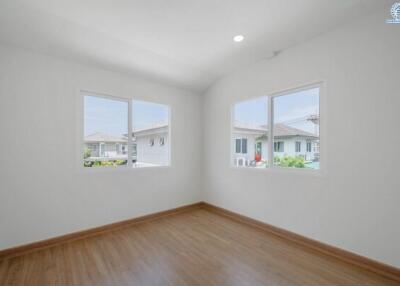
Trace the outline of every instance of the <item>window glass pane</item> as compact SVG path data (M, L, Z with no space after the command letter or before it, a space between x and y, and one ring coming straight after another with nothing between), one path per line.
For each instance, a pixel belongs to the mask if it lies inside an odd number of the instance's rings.
M88 95L84 95L84 146L83 163L84 167L110 167L123 165L127 165L127 154L126 150L127 146L128 122L128 103L122 101Z
M268 166L268 104L267 97L261 97L235 104L233 114L234 112L232 137L231 141L233 146L232 163L236 166L264 168Z
M295 145L296 149L296 152L301 152L301 142L300 141L296 141L296 147Z
M274 125L273 133L274 135L274 165L282 167L305 168L319 169L319 101L319 88L313 88L307 90L296 92L290 94L274 97L273 101L274 117L273 115ZM311 150L302 148L307 141L315 147ZM279 143L278 147L275 143Z
M312 148L311 147L311 142L307 142L307 152L311 152Z
M169 131L169 107L165 105L142 101L133 100L132 105L132 117L133 135L132 139L133 145L133 166L136 167L164 166L169 166L169 146L170 142Z
M278 142L274 142L274 152L284 152L284 142L280 141Z
M243 138L242 141L242 152L243 154L247 154L247 139Z
M235 149L236 153L241 153L241 139L236 139L236 148Z

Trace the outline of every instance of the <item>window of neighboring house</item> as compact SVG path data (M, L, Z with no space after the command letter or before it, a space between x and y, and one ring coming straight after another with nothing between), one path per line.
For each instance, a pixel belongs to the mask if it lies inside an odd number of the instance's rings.
M247 162L249 166L261 168L268 167L285 167L296 168L319 169L320 155L319 147L320 143L319 129L320 123L320 85L312 86L269 96L261 97L237 103L233 106L232 128L233 148L232 157L232 161L235 166L243 165L244 167ZM249 155L243 157L242 148L241 135L245 135L250 149L248 154L255 154L256 159ZM306 141L306 148L301 146L301 141ZM293 143L293 138L299 139ZM267 160L272 156L274 160ZM274 144L268 144L270 140Z
M242 138L241 141L241 153L243 154L247 154L247 140L246 138Z
M240 138L242 139L237 139L235 140L236 144L235 151L236 149L236 153L241 154L246 154L247 152L247 139L245 138Z
M277 141L279 142L274 142L274 152L284 152L284 142L282 141Z
M105 151L105 147L106 147L105 143L100 143L100 157L105 157L106 152Z
M241 139L235 139L235 151L237 154L241 153Z
M295 152L301 152L301 142L300 141L296 141L295 144Z
M99 144L97 143L86 143L85 146L86 152L92 156L93 157L99 156Z
M319 142L313 142L313 152L318 153L319 153Z
M136 162L137 158L137 147L136 140L133 144L132 142L132 162ZM134 137L133 139L135 139Z
M135 167L168 166L170 165L170 151L169 140L170 136L169 107L166 105L144 101L132 100L132 122L134 138L136 145L136 159L133 165ZM160 148L160 146L165 146L164 148Z
M138 167L165 166L169 166L169 148L154 148L158 150L151 151L149 147L149 141L154 147L154 138L161 135L160 145L167 145L168 140L164 139L170 137L169 107L165 105L153 103L119 98L85 92L81 92L83 99L83 128L84 138L83 163L84 167L104 167L129 166Z
M266 97L261 97L241 102L235 104L233 110L232 139L232 163L234 166L249 167L266 167L268 163L268 154L261 151L262 145L267 146L268 138L268 115L268 103Z
M311 152L312 148L310 147L312 146L311 142L308 141L306 144L306 150L307 152Z

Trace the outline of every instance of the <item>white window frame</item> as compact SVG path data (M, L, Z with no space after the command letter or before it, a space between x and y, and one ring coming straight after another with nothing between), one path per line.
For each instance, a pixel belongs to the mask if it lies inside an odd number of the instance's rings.
M77 152L76 158L76 165L79 170L90 172L105 172L119 170L149 170L157 168L163 169L164 168L169 168L172 166L171 159L172 146L171 141L172 135L172 110L171 106L163 102L157 102L143 98L139 98L128 96L124 97L112 95L105 93L94 92L87 89L79 89L77 93L77 108L78 112L77 121L77 127L78 133L77 140L78 148L76 148ZM94 168L84 167L82 163L82 155L84 151L84 100L85 96L90 96L124 102L128 103L128 134L132 134L133 130L132 117L133 119L133 102L134 100L157 104L164 105L168 108L168 132L167 139L169 143L167 164L162 166L134 167L132 161L133 154L132 153L132 136L128 136L128 140L126 148L128 158L127 165L116 166L112 167ZM100 145L99 147L99 153L100 151Z
M268 156L269 160L267 168L250 168L243 166L238 166L234 164L233 160L235 152L234 148L235 148L234 144L230 144L231 148L230 165L231 168L245 170L258 170L280 172L289 172L305 174L315 174L320 175L326 173L326 168L327 154L325 146L325 142L327 141L326 126L326 103L325 105L326 97L325 95L326 91L326 81L315 81L315 82L271 93L267 95L251 97L246 99L235 102L231 105L231 131L229 139L231 143L234 137L235 105L244 102L261 97L266 97L268 105L267 119L267 123L269 126L273 126L273 120L274 116L273 103L274 98L291 94L310 89L319 88L319 144L320 164L319 169L286 167L276 166L273 164L274 152L274 143L273 128L268 128Z

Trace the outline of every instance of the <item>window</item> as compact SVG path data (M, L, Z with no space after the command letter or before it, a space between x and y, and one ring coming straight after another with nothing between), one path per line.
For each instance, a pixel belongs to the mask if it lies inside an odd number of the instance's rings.
M234 150L232 159L232 163L236 166L247 167L265 167L268 162L268 154L267 150L268 140L268 115L268 104L266 96L246 101L235 104L233 109L232 140L232 150Z
M100 157L105 157L105 143L100 143Z
M320 144L319 143L319 88L310 88L278 95L273 97L273 135L274 141L279 140L285 142L295 142L295 144L291 143L283 152L274 150L274 165L278 167L303 168L319 169L319 153L315 152L307 152L301 149L301 141L306 141Z
M86 95L84 97L84 138L83 163L84 167L113 167L127 164L128 156L118 153L117 144L127 144L128 140L127 136L128 130L128 102L124 101L101 97Z
M320 119L319 101L320 97L320 86L316 85L283 93L261 97L237 103L233 107L232 141L233 145L232 159L233 165L260 168L272 167L283 168L319 169L320 155L320 139L319 135ZM245 136L246 140L246 154L244 154L242 140Z
M236 150L235 148L237 154L241 153L241 139L235 139L236 145L235 144L236 148Z
M247 138L246 140L245 138L241 140L242 146L242 150L241 150L243 154L247 154Z
M138 167L165 166L169 166L169 107L165 105L150 102L134 100L132 106L133 111L132 116L133 135L136 143L136 154L133 166Z
M301 142L300 141L296 141L295 144L295 152L301 152Z
M279 142L274 142L274 152L284 152L284 142L282 141L277 141Z
M311 142L308 141L306 144L306 150L307 152L311 152L312 148L310 147L312 146Z
M236 145L235 149L237 154L246 154L247 152L247 140L246 138L242 138L240 139L236 139Z
M140 101L116 98L108 96L103 96L82 92L84 105L83 110L84 139L83 158L83 167L105 167L128 166L136 167L169 166L169 123L169 107L165 105ZM158 139L159 145L154 144ZM129 125L129 118L133 119Z
M241 138L243 139L236 139L236 153L241 154L246 154L247 152L247 139L245 138Z

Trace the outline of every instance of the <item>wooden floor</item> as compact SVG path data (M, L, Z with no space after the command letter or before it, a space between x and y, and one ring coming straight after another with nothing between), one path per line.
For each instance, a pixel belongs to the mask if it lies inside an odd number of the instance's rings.
M400 284L372 273L334 259L305 249L293 243L285 241L273 235L202 209L198 209L125 228L97 236L60 245L21 256L0 261L0 285L97 285L227 285L286 285L336 285L400 285Z

